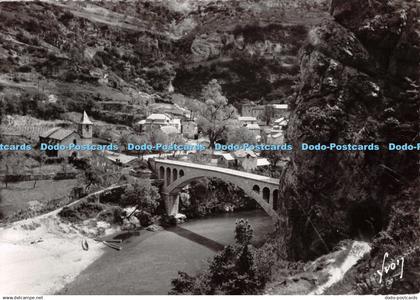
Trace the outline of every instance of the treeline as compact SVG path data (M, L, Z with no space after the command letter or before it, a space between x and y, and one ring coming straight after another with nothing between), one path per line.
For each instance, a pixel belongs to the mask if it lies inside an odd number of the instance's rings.
M8 114L29 115L46 120L59 119L62 113L69 111L81 112L86 111L89 113L97 109L97 105L94 99L90 98L86 98L82 100L73 100L63 101L57 100L56 102L49 100L44 94L27 92L19 96L17 95L5 95L3 99L3 113Z

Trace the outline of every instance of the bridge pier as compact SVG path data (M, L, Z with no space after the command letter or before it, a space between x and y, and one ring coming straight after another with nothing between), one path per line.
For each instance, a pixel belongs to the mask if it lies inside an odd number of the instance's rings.
M174 216L178 214L179 210L179 195L177 194L161 193L161 195L164 201L167 215L172 215Z

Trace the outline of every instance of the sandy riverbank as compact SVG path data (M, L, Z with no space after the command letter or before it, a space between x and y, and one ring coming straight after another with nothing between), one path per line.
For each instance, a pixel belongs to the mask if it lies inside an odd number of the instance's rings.
M61 222L57 215L58 210L47 214L30 219L16 222L5 228L0 228L0 295L53 294L70 282L91 263L101 256L104 247L102 243L96 242L92 239L87 239L89 246L89 251L84 251L81 246L81 241L85 238L73 226Z

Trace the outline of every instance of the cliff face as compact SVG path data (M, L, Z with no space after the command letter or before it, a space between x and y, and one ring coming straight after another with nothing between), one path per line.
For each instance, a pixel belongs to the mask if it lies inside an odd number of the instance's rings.
M419 142L419 105L420 45L419 8L415 1L403 1L392 3L388 1L344 0L332 0L330 12L334 21L327 21L309 32L307 42L301 51L300 60L300 82L297 97L291 102L292 112L287 136L296 149L300 143L312 143L363 144L378 143L386 146L390 143L413 144ZM281 251L284 256L294 260L308 260L330 251L338 241L348 238L367 240L378 237L378 232L389 230L389 224L396 220L395 208L409 202L414 219L407 232L419 230L419 208L418 193L413 191L419 183L418 152L410 151L323 152L293 151L290 164L281 179L280 186L283 203L279 210L283 220L278 234L285 246ZM419 241L417 232L410 242Z
M194 27L184 33L176 43L180 59L176 69L177 73L173 84L179 92L192 96L198 96L203 85L215 77L221 83L228 98L233 103L238 104L247 100L258 101L262 98L269 101L276 100L284 100L290 95L299 70L297 57L299 48L302 46L309 27L318 23L323 18L327 16L326 1L217 1L192 11L177 23L180 27L184 24L194 24Z

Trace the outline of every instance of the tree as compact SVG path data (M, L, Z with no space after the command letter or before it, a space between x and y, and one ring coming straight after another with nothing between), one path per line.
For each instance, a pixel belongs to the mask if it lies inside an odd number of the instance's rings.
M149 136L149 141L151 145L162 144L168 144L170 140L169 136L161 130L160 129L158 130L154 130L149 133L148 138ZM158 150L160 156L161 155L163 151L162 149L161 149Z
M178 272L178 278L172 280L173 287L172 294L212 294L239 295L243 294L248 295L256 294L263 286L257 275L257 270L255 262L255 251L250 242L253 236L253 230L247 220L240 220L236 222L235 237L236 243L225 247L221 252L217 253L210 263L207 271L194 277L182 272Z
M246 245L250 244L251 240L253 237L253 229L251 225L249 224L248 220L241 219L236 221L235 234L235 239L236 243L242 245Z
M154 212L158 205L158 201L160 197L158 188L151 184L150 180L139 180L134 183L128 186L121 199L124 205L135 205L135 210L127 217L129 218L134 212L138 210L143 211L150 213Z
M204 132L208 137L210 141L210 146L214 149L214 144L217 140L221 139L233 122L236 116L236 110L232 105L228 104L228 100L222 93L222 89L217 80L213 79L203 88L202 95L202 99L205 105L201 109L198 121L198 125L202 132Z
M39 168L41 172L42 166L45 162L47 160L47 156L44 151L40 152L39 152L35 154L36 156L36 158L39 162ZM34 183L33 184L33 188L37 187L36 186L37 180L35 175Z
M18 172L22 170L22 165L21 160L17 154L13 153L9 153L6 155L4 155L0 161L6 170L6 172L4 178L4 182L7 189L8 187L8 183L12 181L12 176L15 175L19 174Z
M270 163L270 167L274 169L275 168L277 167L277 163L283 158L283 155L281 151L269 150L263 150L265 151L261 151L261 157L264 157L268 159Z
M84 172L82 176L82 181L86 183L85 189L87 192L89 188L93 185L101 185L103 182L102 178L97 169L91 166L89 166Z
M168 134L169 142L170 144L174 144L181 145L185 143L186 141L182 135L183 134L178 133ZM176 153L176 151L173 151L173 157L175 157Z
M120 172L116 171L114 165L111 165L103 156L99 155L92 155L89 160L88 167L84 171L79 177L79 181L86 185L84 190L88 191L92 186L100 187L104 187L109 186L117 182L120 176Z
M261 157L267 158L270 163L268 170L264 168L262 168L269 172L270 173L265 175L276 178L278 178L281 174L281 168L277 166L278 162L282 160L282 159L286 157L281 151L269 150L265 150L261 151Z
M227 139L228 143L233 144L243 144L245 143L254 144L257 142L256 137L256 135L246 127L241 127L230 130L229 130Z
M132 140L129 142L131 142L138 145L147 144L149 144L149 136L145 134L141 134L143 135L136 135L132 136ZM143 150L145 151L140 150L138 151L137 152L139 157L143 157L144 153L145 152L149 150Z
M132 140L132 136L129 134L125 133L120 136L119 141L120 146L124 147L124 149L127 149L127 144Z

